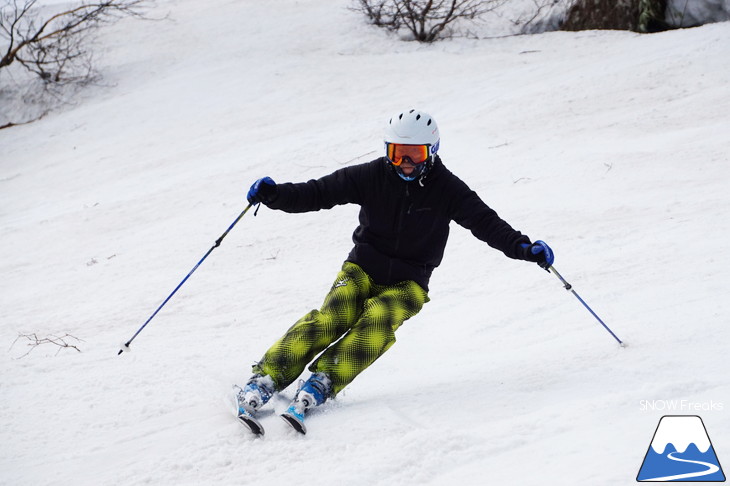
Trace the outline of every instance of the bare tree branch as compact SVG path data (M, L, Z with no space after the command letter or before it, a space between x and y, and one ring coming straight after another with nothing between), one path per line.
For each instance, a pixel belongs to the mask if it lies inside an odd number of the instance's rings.
M20 334L11 345L9 349L12 349L19 340L24 339L29 341L25 344L31 348L24 354L17 359L20 359L27 356L36 348L41 345L48 344L52 344L58 346L57 355L62 349L67 348L74 349L78 352L82 352L75 344L71 344L69 341L83 342L84 341L67 333L62 336L49 335L49 337L41 338L35 333L31 333L29 334Z
M68 38L84 34L104 23L112 22L124 16L141 16L144 10L149 4L148 0L109 0L93 3L84 3L75 8L56 13L48 18L36 27L37 11L33 9L37 0L27 0L22 8L18 8L18 0L6 0L3 13L11 2L14 6L14 14L8 15L4 13L0 18L0 24L5 35L8 40L8 48L0 61L0 68L7 66L15 61L20 51L26 48L37 48L56 38Z
M509 0L358 0L358 6L355 10L364 13L374 25L397 31L403 26L409 30L415 40L422 42L431 42L451 35L451 26L461 20L472 20L495 9Z
M0 81L10 79L12 87L0 85L0 97L13 96L17 106L25 106L29 97L38 100L43 98L31 94L32 89L46 94L49 101L61 98L62 87L70 85L84 86L98 78L94 68L92 48L95 35L100 26L112 23L124 17L148 18L144 15L153 4L155 0L80 0L77 5L55 12L49 7L42 8L35 0L0 0ZM14 126L24 123L0 118L0 129ZM37 119L38 113L23 117ZM44 113L49 111L39 103ZM37 79L35 84L30 79ZM63 90L66 94L71 90Z

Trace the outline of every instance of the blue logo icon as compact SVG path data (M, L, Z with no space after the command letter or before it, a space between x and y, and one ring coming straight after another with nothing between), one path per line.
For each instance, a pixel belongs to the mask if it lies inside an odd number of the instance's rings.
M699 416L663 416L660 420L641 467L636 479L640 482L682 482L686 481L699 482L724 482L726 479L703 422Z

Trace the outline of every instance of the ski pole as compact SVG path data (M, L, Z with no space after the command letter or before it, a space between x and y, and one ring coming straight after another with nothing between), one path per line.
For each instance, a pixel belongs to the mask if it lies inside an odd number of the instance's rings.
M120 355L125 351L130 351L129 347L132 342L172 297L203 262L208 257L212 251L220 245L222 241L238 222L253 205L249 204L238 216L223 234L216 240L214 245L208 250L202 258L183 279L166 299L162 303L147 320L128 341L121 346L118 355Z
M577 293L572 287L551 264L548 268L563 284L565 289L571 292L580 302L598 321L611 335L618 342L621 347L625 347L626 346L614 333L586 303Z

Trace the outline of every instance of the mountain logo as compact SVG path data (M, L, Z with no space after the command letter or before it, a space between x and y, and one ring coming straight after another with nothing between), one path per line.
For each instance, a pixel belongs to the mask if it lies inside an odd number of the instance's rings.
M702 419L698 416L678 416L668 415L661 418L648 449L636 479L639 482L682 482L686 481L699 482L724 482L726 478L708 435Z

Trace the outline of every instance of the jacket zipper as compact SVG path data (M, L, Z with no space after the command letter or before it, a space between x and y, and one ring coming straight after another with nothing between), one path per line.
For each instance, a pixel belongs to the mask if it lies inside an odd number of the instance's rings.
M396 229L397 233L396 244L396 253L400 247L401 233L403 225L404 215L409 215L412 205L410 201L410 196L409 191L408 184L405 184L405 212L402 210L399 212L398 221Z
M397 236L396 238L395 251L397 254L400 248L401 237L401 233L403 225L404 214L409 215L412 207L412 204L410 200L410 196L408 184L405 184L405 213L402 209L399 212L397 224L396 229ZM389 261L388 279L390 280L392 277L392 257Z

